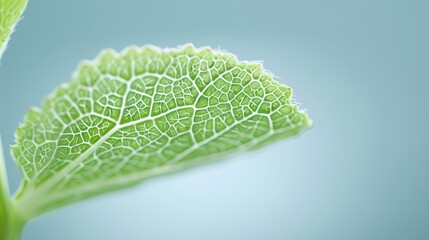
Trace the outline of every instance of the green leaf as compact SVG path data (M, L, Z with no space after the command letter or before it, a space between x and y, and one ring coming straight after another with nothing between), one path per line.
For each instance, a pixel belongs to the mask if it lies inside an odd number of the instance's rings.
M230 153L257 148L273 141L294 135L311 126L311 120L291 101L292 89L273 80L273 76L257 62L239 62L234 55L215 51L209 48L195 49L191 44L178 49L161 49L151 46L129 48L118 54L110 50L104 51L95 61L82 63L70 84L61 87L48 98L41 109L31 108L24 122L17 130L16 145L11 150L24 176L21 187L13 200L16 211L26 220L55 208L101 193L130 186L150 177L173 172L223 158Z
M8 42L16 24L19 21L20 17L24 11L27 4L27 0L0 0L0 60L6 48Z

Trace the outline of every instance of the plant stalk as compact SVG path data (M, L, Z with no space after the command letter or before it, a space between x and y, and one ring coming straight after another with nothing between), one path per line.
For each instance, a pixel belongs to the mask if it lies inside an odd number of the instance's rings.
M21 234L25 221L21 220L17 214L13 210L10 200L10 194L7 177L2 146L1 135L0 138L0 240L21 240Z

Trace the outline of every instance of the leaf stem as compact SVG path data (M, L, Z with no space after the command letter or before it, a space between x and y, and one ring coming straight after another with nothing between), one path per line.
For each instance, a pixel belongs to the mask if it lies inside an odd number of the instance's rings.
M10 195L7 177L2 146L1 135L0 138L0 240L21 240L21 235L22 229L26 221L22 221L18 216L13 210L10 200Z
M7 178L6 172L3 151L2 146L1 135L0 138L0 240L6 240L7 230L7 223L8 213L10 209L11 204L10 203L10 196Z
M19 216L12 211L11 211L9 215L7 226L7 234L5 240L21 240L21 236L23 228L25 224L25 221L24 221L18 217Z

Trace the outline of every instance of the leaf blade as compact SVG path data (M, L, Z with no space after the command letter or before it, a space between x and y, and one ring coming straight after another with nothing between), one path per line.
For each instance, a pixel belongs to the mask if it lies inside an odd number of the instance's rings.
M27 0L0 0L0 61L9 41L10 37L14 30L14 28L21 16L24 11L27 4Z
M261 146L275 140L297 134L311 125L309 118L291 100L291 89L273 80L271 74L263 69L261 63L239 62L234 55L214 51L209 48L197 49L190 44L178 49L161 49L151 46L141 48L131 47L119 54L112 51L105 51L92 63L83 63L71 83L58 89L45 103L42 109L32 109L17 132L17 145L12 148L12 152L24 176L23 184L14 199L14 204L24 217L31 218L54 208L108 191L135 184L146 178L177 171L207 162L211 159L220 158L229 153ZM29 206L30 201L37 204Z

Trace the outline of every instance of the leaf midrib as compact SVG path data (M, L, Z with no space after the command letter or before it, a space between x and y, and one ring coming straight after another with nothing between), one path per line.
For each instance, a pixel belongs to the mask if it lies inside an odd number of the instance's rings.
M127 97L131 90L131 86L137 79L141 79L145 77L152 76L158 77L160 79L164 77L169 79L173 81L178 79L173 79L164 72L163 74L147 72L133 76L130 80L123 79L122 77L116 75L112 75L108 73L102 73L96 70L99 77L98 81L100 81L106 77L123 83L127 85L126 91L124 95L120 116L119 116L115 127L113 128L104 136L98 141L97 140L95 149L93 144L86 152L93 151L101 145L103 143L98 143L102 140L106 140L116 131L125 126L131 125L138 124L147 120L154 120L157 118L167 115L172 112L182 109L193 108L195 115L196 105L199 100L203 95L204 92L218 80L224 76L225 74L230 73L233 69L228 69L220 74L215 78L201 90L195 85L195 81L191 80L198 94L193 104L180 107L177 107L159 115L147 117L141 119L121 126L120 122L123 116L126 104ZM73 169L77 165L87 157L86 155L85 158L79 157L77 159L73 160L72 164L68 165L58 172L60 173L56 173L54 177L50 178L47 182L51 181L52 178L62 178L65 170L70 170L69 168ZM135 58L131 62L131 67L130 71L135 73ZM55 185L58 179L54 179L52 186L47 186L48 189L54 185ZM188 77L190 78L189 74L187 74L182 76L182 78ZM153 106L151 106L149 116L152 112ZM104 119L111 121L108 117ZM44 170L49 164L48 164L42 169ZM34 186L28 188L39 188ZM105 138L107 134L111 134L106 138ZM94 113L92 112L87 115L91 115ZM168 67L164 68L168 70ZM90 153L86 154L89 156ZM113 129L118 128L115 130Z
M137 172L131 175L133 179L129 181L132 182L140 180L148 177L158 175L157 173L165 173L172 172L168 169L176 169L174 166L184 157L188 155L198 148L216 139L224 134L229 131L234 127L247 121L253 117L259 115L263 115L269 119L269 114L263 114L255 112L240 120L235 122L234 124L218 133L208 138L201 142L197 146L199 147L192 147L196 145L194 145L183 152L180 159L178 158L166 165L152 169L148 170L147 173L142 175L142 172ZM28 211L29 209L26 209L28 214L22 213L20 214L31 218L40 213L37 212L40 206L45 206L56 201L63 199L76 194L85 195L83 188L79 187L78 189L78 193L76 193L74 188L69 191L64 192L60 192L57 194L50 194L48 198L39 190L43 188L37 188L36 195L29 195L19 199L15 199L14 204L16 206L24 206L26 202L31 200L33 204L27 206L32 206L34 212ZM101 181L96 181L84 187L90 191L95 188L103 185L98 183ZM134 125L129 123L130 124L125 124L118 128L116 131L122 128L128 127ZM270 131L265 134L268 137L274 133L270 127ZM114 181L121 182L123 181L123 178L115 178ZM102 182L107 185L111 185L112 183L110 180L109 183ZM181 164L176 168L181 170ZM39 205L35 206L34 202L40 203ZM43 198L39 198L40 195L44 196ZM250 142L249 144L254 144L254 142ZM23 208L17 207L19 209ZM45 190L49 190L49 188Z

